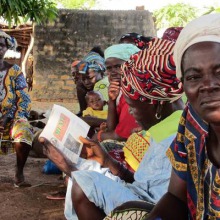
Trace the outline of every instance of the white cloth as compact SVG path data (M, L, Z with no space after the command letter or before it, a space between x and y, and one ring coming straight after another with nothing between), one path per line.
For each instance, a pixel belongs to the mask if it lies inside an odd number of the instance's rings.
M150 202L155 203L167 192L171 171L171 165L166 155L166 151L175 137L175 133L173 135L158 143L151 138L150 142L150 146L134 176L135 181L131 184L126 183L110 173L108 169L102 169L96 162L95 167L96 171L93 171L94 167L91 169L92 165L88 168L90 169L72 172L72 177L80 186L85 194L91 202L95 203L96 206L104 210L107 215L115 208L125 202L136 200L144 200ZM73 220L78 219L72 206L71 195L71 188L69 184L71 180L68 184L68 188L66 196L65 207L65 215L68 220ZM83 169L88 165L82 163L78 168Z
M184 53L188 48L194 44L201 42L207 42L207 41L220 43L220 13L215 13L217 14L210 14L202 16L196 19L195 19L188 24L186 26L181 32L175 44L174 51L174 59L176 66L176 74L178 78L181 78L182 74L181 73L181 67L182 57Z

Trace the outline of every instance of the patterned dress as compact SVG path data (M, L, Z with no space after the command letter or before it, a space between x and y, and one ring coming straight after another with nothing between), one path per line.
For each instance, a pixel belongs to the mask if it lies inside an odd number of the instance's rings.
M189 219L193 220L220 219L220 170L213 165L209 159L207 154L206 143L206 139L208 135L208 124L199 118L194 111L189 103L182 115L176 138L167 152L167 156L168 156L172 164L174 170L179 177L187 182L187 200L189 212Z
M27 119L29 115L30 107L31 102L28 94L23 90L27 87L25 79L21 70L19 66L14 65L8 70L0 71L0 117L5 116L11 120L7 123L6 127L2 135L0 134L2 138L0 152L0 154L4 154L13 153L14 151L13 145L10 143L15 142L23 142L31 146L33 139L33 133L32 128L28 122Z

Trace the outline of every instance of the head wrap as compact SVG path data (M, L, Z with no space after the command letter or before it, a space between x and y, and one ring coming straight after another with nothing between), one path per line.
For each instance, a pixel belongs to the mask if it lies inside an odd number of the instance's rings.
M167 28L164 33L162 37L162 39L169 40L173 42L177 42L176 41L179 35L183 28L184 27L169 27L171 28Z
M175 65L173 59L173 53L174 43L166 40L155 38L149 44L148 49L143 50L136 54L131 57L129 61L125 62L122 68L122 90L126 96L134 100L147 101L151 104L161 103L166 102L173 102L181 97L183 92L182 83L176 76Z
M104 58L99 55L98 53L91 51L82 59L82 61L81 62L77 64L77 66L79 69L79 73L84 74L89 70L87 69L92 69L96 71L97 72L104 72L105 70L105 63Z
M76 60L72 62L74 63L71 64L71 67L76 67L80 62L80 60Z
M176 42L174 50L174 59L176 64L177 72L177 77L181 78L181 67L182 57L184 53L188 48L194 44L201 42L216 42L220 43L220 13L215 13L217 14L210 14L202 16L196 19L195 19L188 24L186 26L181 32Z
M15 50L17 46L17 43L15 38L10 36L4 32L5 31L0 30L0 37L2 37L6 40L7 44L7 48L13 50Z
M137 33L136 33L132 32L134 33L129 33L122 35L119 41L119 43L122 43L124 39L131 39L138 48L142 50L146 48L147 48L148 42L152 40L153 38L148 36L148 37L143 36Z
M117 58L125 61L129 60L130 56L140 51L141 50L134 45L132 44L117 44L109 47L104 51L105 60L109 58Z

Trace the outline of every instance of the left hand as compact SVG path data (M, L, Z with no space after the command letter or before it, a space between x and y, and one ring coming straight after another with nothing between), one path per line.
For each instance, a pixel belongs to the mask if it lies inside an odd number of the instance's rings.
M45 138L41 138L43 137L39 138L39 142L43 145L43 152L48 158L49 159L56 164L58 168L69 176L71 176L71 172L77 170L77 169L71 161L66 157L65 156L59 149L54 146Z

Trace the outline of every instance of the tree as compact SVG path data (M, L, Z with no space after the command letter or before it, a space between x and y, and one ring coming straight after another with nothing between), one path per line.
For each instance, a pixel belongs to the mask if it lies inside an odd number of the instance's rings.
M156 20L156 25L157 29L172 27L179 27L184 26L190 21L197 17L198 9L188 4L180 3L176 3L178 4L169 4L166 6L160 9L155 11L153 14Z
M35 23L41 24L55 19L57 15L57 9L55 3L49 0L1 0L0 3L0 16L8 23L10 27L13 23L13 25L17 25L21 23L25 23L29 20L32 22L37 22Z
M96 2L96 0L53 0L54 2L58 4L60 3L64 8L73 9L88 9L92 7Z

